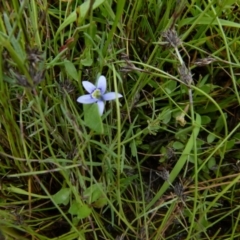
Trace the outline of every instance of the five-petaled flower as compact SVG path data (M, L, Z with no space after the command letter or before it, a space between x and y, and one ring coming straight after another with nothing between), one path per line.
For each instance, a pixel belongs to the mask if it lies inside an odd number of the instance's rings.
M105 76L102 75L98 78L96 86L92 84L92 83L88 81L84 81L82 82L83 86L85 89L89 94L78 97L77 102L85 104L97 103L99 111L100 116L101 115L103 114L105 101L113 100L117 98L123 97L122 95L118 93L112 92L105 93L107 85Z

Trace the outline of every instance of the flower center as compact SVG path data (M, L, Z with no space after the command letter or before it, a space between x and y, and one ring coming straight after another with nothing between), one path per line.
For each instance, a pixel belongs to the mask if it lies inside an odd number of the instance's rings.
M101 93L100 89L95 89L97 90L94 90L91 94L92 97L96 99L101 99L102 94Z

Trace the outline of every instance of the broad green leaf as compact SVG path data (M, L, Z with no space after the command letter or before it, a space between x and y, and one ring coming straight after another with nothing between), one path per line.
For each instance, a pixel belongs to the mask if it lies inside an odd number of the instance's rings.
M61 190L54 195L53 196L53 200L58 204L62 204L67 205L69 203L70 189L68 188L62 188Z
M165 90L168 94L172 93L176 88L177 84L177 82L172 80L169 80L164 86Z
M202 146L202 145L206 144L204 143L206 142L201 139L197 139L197 147L201 148Z
M82 205L75 200L73 201L72 202L72 203L68 211L68 213L72 214L73 215L77 215L78 211L78 210L80 207Z
M83 205L78 208L78 212L77 216L79 220L83 219L87 217L91 214L92 210L88 205L85 204Z
M206 93L209 94L213 88L212 85L208 84L205 85L200 88L200 89Z
M234 136L234 137L236 140L240 140L240 133L236 133Z
M86 125L87 126L96 133L99 134L103 134L103 126L101 116L100 116L97 104L96 103L94 104L85 104L84 107L84 121Z
M84 56L85 58L81 60L81 64L84 66L91 66L93 62L93 60L91 56L91 52L89 48L87 48L84 52Z
M215 131L220 132L224 126L224 120L226 120L227 119L227 115L225 113L224 115L225 119L223 119L223 116L222 115L218 117L216 124L214 128Z
M85 190L83 194L84 198L87 198L89 201L89 203L93 203L94 202L102 196L103 189L102 191L103 186L100 182L99 184L93 184Z
M215 134L211 133L209 134L208 134L207 138L207 142L210 143L211 143L215 140L216 136Z
M235 144L235 140L233 139L228 141L227 142L226 149L229 150L233 148Z
M73 63L67 60L64 60L64 64L67 74L73 78L74 80L78 81L79 78L78 75L77 71Z
M165 124L166 124L171 120L172 114L172 110L168 107L166 107L166 109L165 107L159 115L158 118L159 119Z
M82 61L81 59L81 64L84 66L91 66L93 62L93 60L89 57L84 58Z
M162 122L165 124L168 124L170 122L172 114L170 110L165 114L164 113L164 118Z
M214 168L215 166L216 168L216 161L214 157L213 157L211 158L210 158L207 164L208 168L208 169L213 170Z
M100 198L92 204L93 206L93 207L97 208L101 208L107 204L107 199L104 197L102 197Z
M184 147L184 145L180 142L177 141L173 143L173 148L177 150L183 149Z
M73 201L72 202L72 203L69 209L68 208L68 213L69 213L73 215L77 215L78 210L81 205L81 204L75 201L75 200Z
M78 220L86 218L87 217L91 214L92 210L91 209L88 205L84 204L83 205L77 202L78 201L73 201L70 208L69 207L68 213L72 214L73 215L77 215Z
M188 160L190 162L194 164L195 160L193 155L189 155Z
M205 125L211 122L211 118L208 116L202 116L201 119L202 117L201 121L202 119L202 124Z

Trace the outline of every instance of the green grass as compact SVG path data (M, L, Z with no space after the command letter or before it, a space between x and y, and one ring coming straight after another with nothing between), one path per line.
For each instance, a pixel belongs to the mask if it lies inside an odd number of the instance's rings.
M239 189L240 179L239 144L240 140L239 51L239 1L233 0L217 1L180 1L176 4L175 0L124 1L102 0L74 1L21 1L13 0L0 2L0 190L0 239L69 240L108 239L175 240L179 239L196 240L231 240L240 239ZM103 116L99 116L95 105L84 105L77 103L76 98L86 93L81 82L86 79L94 84L99 74L107 77L107 91L120 92L124 96L115 101L107 102Z

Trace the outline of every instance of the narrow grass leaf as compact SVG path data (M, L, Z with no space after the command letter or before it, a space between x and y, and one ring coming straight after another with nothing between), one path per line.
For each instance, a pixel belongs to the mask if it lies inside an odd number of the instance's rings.
M24 190L17 187L11 186L9 187L7 187L6 190L13 193L17 193L17 194L29 196L38 198L43 199L48 199L48 197L46 196L44 196L28 192Z
M201 17L197 22L196 24L201 25L209 25L210 22L211 24L212 25L218 25L218 21L217 20L210 17ZM220 24L223 26L236 28L240 28L240 24L236 22L231 21L222 19L219 19ZM198 17L198 16L196 17L188 18L184 19L180 22L179 27L182 27L186 25L190 25L194 23L194 22Z
M24 60L26 55L25 53L22 49L19 43L12 32L13 30L13 29L10 22L7 14L5 13L3 15L4 17L4 21L9 35L10 35L9 39L14 49L20 57L21 56Z
M171 172L168 180L172 183L178 175L184 166L192 150L194 145L194 141L196 141L198 135L200 130L201 122L201 116L197 114L196 113L196 118L195 125L193 129L193 131L186 145L186 146L182 152L182 153L176 164ZM165 182L156 195L148 205L147 204L146 210L147 210L163 195L168 188L169 187L169 183L167 182Z

